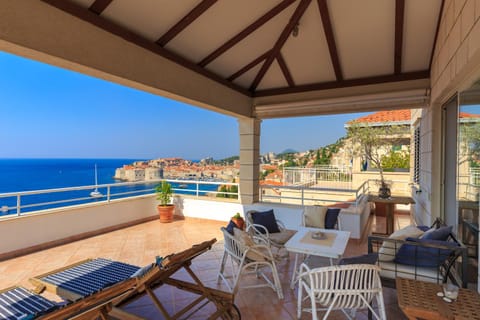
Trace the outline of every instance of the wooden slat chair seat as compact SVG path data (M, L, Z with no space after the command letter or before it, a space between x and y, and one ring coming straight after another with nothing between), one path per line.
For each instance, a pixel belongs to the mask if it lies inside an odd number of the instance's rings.
M41 275L31 279L31 282L35 285L45 286L50 291L70 301L75 301L84 298L112 285L128 279L138 271L140 267L120 262L101 258L85 260L70 266Z
M54 302L48 300L44 297L22 287L15 286L4 290L0 292L0 319L5 320L32 319L46 313L50 312L58 307Z

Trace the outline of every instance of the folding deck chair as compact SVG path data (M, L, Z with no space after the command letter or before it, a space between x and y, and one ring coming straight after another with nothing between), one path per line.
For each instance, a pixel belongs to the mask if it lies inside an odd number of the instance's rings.
M210 319L241 319L240 312L234 303L234 295L231 293L204 286L200 279L197 277L190 267L194 258L211 249L211 246L216 242L216 238L196 245L179 253L169 255L163 258L157 258L157 263L138 278L138 282L135 290L125 299L118 304L124 304L140 297L146 292L166 319L176 319L183 317L182 319L187 319L209 303L213 303L217 310L207 318ZM155 296L154 289L166 284L176 287L178 289L190 292L200 296L194 301L173 315L170 315L159 299ZM191 282L172 278L171 276L181 269L185 269L194 282Z
M240 319L240 314L237 308L233 303L233 294L210 288L205 287L190 268L192 259L210 249L216 239L204 242L177 254L173 254L163 258L157 258L157 262L142 268L120 262L100 258L85 260L75 264L40 275L29 280L37 287L36 291L40 292L45 289L71 302L79 302L79 305L92 304L91 310L75 310L72 306L65 312L66 307L54 312L58 317L52 318L47 314L45 319L59 319L67 318L68 311L75 311L85 317L80 319L90 319L95 316L106 320L108 314L123 319L142 319L115 307L136 298L145 292L150 296L156 306L167 319L175 319L188 313L193 307L197 308L194 312L190 312L189 316L211 302L216 306L217 310L211 315L209 319ZM162 284L168 284L201 296L171 317L165 308L152 291ZM193 283L169 278L177 271L184 267L194 281ZM73 307L77 303L70 303Z
M13 287L0 291L0 320L23 320L38 319L45 320L76 319L80 320L87 319L107 319L108 312L111 310L113 300L119 298L133 290L136 281L133 278L128 280L122 281L82 299L72 302L57 303L49 300L39 294L22 287ZM135 319L133 316L128 319Z

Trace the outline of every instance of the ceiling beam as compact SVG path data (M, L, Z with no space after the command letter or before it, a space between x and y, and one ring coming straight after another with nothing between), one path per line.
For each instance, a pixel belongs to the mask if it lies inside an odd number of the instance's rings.
M204 67L213 61L226 51L241 41L245 38L250 34L255 31L261 26L276 16L296 0L285 0L270 10L254 22L248 26L240 32L224 43L219 47L198 63L199 66Z
M394 74L401 74L402 70L403 32L404 26L404 18L405 4L405 0L396 0L395 11L395 36L394 59Z
M443 13L444 6L445 0L442 0L438 16L437 24L435 34L434 40L432 46L430 59L429 68L431 71L431 68L433 61L435 50L436 45L439 31L442 17Z
M281 53L282 52L279 52L276 58L278 63L285 78L287 82L290 87L294 87L295 85L293 78L291 75L291 74Z
M340 64L334 36L331 22L327 4L326 0L317 0L322 23L329 50L331 60L334 70L337 81L343 81L343 76L341 66Z
M387 75L345 80L341 81L336 81L303 85L292 87L280 88L263 90L255 92L253 96L256 97L268 96L284 94L295 93L310 91L332 89L339 88L352 87L356 86L378 84L390 82L395 82L411 80L424 79L429 78L430 74L430 70L423 70L425 71L420 71L398 74L400 75Z
M267 58L268 54L269 55L271 51L270 49L263 54L258 57L251 62L246 65L236 72L227 78L228 81L232 81L234 80L249 70L254 67Z
M89 10L94 13L98 15L100 15L110 4L113 0L95 0L95 2L90 5Z
M158 45L108 20L104 19L97 15L73 3L62 0L40 0L56 8L94 25L129 42L169 60L206 77L214 81L250 97L251 93L243 88L227 80L212 72L202 68L193 63Z
M303 15L311 1L312 0L302 0L298 6L295 11L292 15L288 23L280 35L266 60L262 66L259 72L255 78L250 88L250 92L254 92L273 62L290 35L293 29Z
M200 16L206 11L214 4L218 1L216 0L203 0L196 6L192 10L173 26L162 36L156 41L157 44L163 47L171 40L192 23Z

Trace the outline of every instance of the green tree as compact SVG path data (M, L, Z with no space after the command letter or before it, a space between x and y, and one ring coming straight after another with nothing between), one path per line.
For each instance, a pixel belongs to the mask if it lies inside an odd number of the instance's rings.
M386 171L396 169L408 169L410 166L410 153L408 152L396 151L392 150L387 154L381 157L381 164L384 170Z
M396 125L386 126L372 126L367 123L354 122L349 125L347 129L347 137L352 141L353 153L358 156L361 156L368 160L373 166L379 169L381 187L386 185L383 173L384 173L384 167L382 163L382 158L385 154L385 151L393 145L403 145L408 137L409 127Z

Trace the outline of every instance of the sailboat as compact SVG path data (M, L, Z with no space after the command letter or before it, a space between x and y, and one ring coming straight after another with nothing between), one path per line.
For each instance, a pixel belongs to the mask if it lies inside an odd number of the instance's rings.
M103 197L103 195L102 193L98 191L98 185L97 168L97 164L95 164L95 187L96 185L95 190L90 193L90 197L97 198Z

